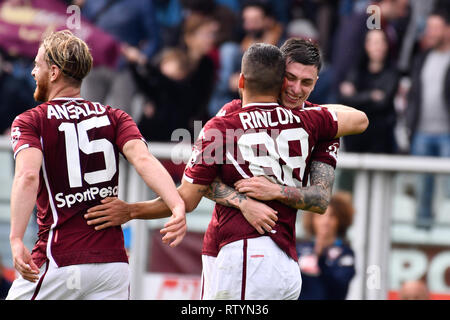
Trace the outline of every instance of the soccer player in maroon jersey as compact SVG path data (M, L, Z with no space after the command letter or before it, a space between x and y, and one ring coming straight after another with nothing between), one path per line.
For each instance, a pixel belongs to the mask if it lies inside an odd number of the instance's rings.
M46 102L19 115L12 124L11 140L16 164L11 196L11 223L10 240L15 269L21 274L11 287L7 299L127 299L129 295L129 268L121 226L98 231L87 224L83 216L89 207L99 204L102 198L118 195L119 151L126 157L149 186L164 199L173 214L171 219L185 221L185 208L171 177L158 160L151 155L144 140L131 117L121 110L84 100L80 95L81 82L92 66L92 58L87 44L68 31L60 31L49 35L43 40L36 57L32 75L36 81L35 100ZM31 255L22 240L35 203L37 207L37 220L39 227L38 239ZM169 245L175 246L182 237Z
M347 134L356 134L364 131L368 124L366 115L358 110L330 112L323 108L317 108L306 111L291 111L278 105L277 100L283 81L285 62L278 48L268 45L258 44L251 47L244 55L239 86L242 90L242 109L222 117L215 117L206 124L195 146L192 158L186 169L182 183L178 190L185 201L187 211L192 211L196 206L216 176L220 176L225 183L230 185L242 178L261 175L271 176L275 181L292 186L301 186L303 174L313 146L318 140L328 140ZM295 210L277 201L270 201L269 205L278 212L278 222L269 235L263 237L245 220L239 210L222 206L217 204L219 231L218 237L220 250L218 260L228 262L218 282L227 287L215 298L246 299L266 298L277 299L289 298L297 299L300 288L300 277L295 249ZM119 224L132 218L149 219L162 216L167 209L160 199L133 204L115 200L93 209L107 216L112 210L124 213ZM254 270L247 269L247 261L242 251L258 251L258 247L270 247L275 254L268 255L262 263L265 267L260 276L271 274L266 278L258 279ZM166 234L162 241L170 241L185 227L175 223L168 223L168 227L161 231ZM107 226L117 223L104 218L97 218L90 223L103 223ZM282 274L275 273L274 262L284 266ZM242 286L243 274L254 276L245 279L246 286ZM264 257L264 254L254 254L255 257ZM255 152L253 147L261 148ZM239 267L233 270L233 264Z
M336 166L337 154L340 144L338 139L334 139L317 143L311 156L311 162L306 165L305 177L311 172L311 187L299 188L281 187L262 177L253 177L249 179L243 179L236 184L242 191L248 193L253 198L261 200L278 200L297 209L313 210L314 212L323 213L330 199L334 177L334 170ZM307 99L314 88L318 78L318 74L321 67L321 60L319 48L309 40L290 38L280 48L286 59L286 84L281 91L280 100L282 105L291 109L313 108L319 106L308 102ZM219 181L214 181L207 197L224 205L238 206L248 199ZM260 205L252 210L248 210L248 220L260 233L269 232L274 221L270 220ZM241 108L242 104L240 100L234 100L222 107L218 112L218 116L235 111ZM341 105L323 105L334 110L349 108ZM252 207L247 204L246 208L239 208L244 212ZM308 178L304 178L302 186L306 186Z
M260 234L271 231L276 222L276 215L266 205L252 200L277 200L293 208L313 211L319 213L324 213L331 197L335 175L334 170L336 166L339 138L328 141L322 141L316 144L312 152L310 160L307 164L303 181L303 186L299 188L280 185L272 182L262 176L253 177L235 182L236 190L217 179L212 184L205 197L226 206L233 206L240 209L247 221L257 229ZM290 38L280 48L286 59L286 84L281 91L280 98L281 104L291 109L313 108L318 106L307 101L310 94L314 89L321 66L320 50L317 45L308 40L294 38ZM202 262L203 266L202 281L202 298L208 298L212 296L209 274L213 273L215 260L219 250L216 237L218 224L215 210L205 233L202 250ZM241 101L237 99L228 103L221 108L217 115L221 116L237 110L243 107ZM331 109L346 108L346 106L336 105L325 105ZM308 171L310 186L306 185L308 181Z

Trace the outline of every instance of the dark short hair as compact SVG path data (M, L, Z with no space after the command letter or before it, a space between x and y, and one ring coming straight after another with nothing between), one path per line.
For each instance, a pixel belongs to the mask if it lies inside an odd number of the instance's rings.
M252 93L272 93L277 94L280 92L283 82L285 71L285 60L279 48L273 45L262 43L255 43L248 48L244 54L242 60L242 72L244 76L246 86Z
M272 9L268 1L264 0L246 0L242 5L241 7L241 11L248 7L255 7L260 8L263 12L265 16L271 16L272 14Z
M317 67L318 72L320 71L322 64L322 60L319 47L315 43L310 40L303 39L297 38L290 38L284 42L280 49L288 63L292 62L296 62L305 65L313 65Z
M450 9L444 10L446 9L442 8L440 9L436 9L433 11L431 13L428 17L434 16L438 16L439 17L444 21L446 25L449 25L450 23L450 16L449 11Z

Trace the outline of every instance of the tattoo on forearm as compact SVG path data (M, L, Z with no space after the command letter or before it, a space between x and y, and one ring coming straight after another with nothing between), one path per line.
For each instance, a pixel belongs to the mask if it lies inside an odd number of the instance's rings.
M247 200L247 196L244 194L240 193L233 189L232 195L234 196L230 199L232 200L237 199L237 200L240 204L243 200Z
M218 203L229 207L233 207L237 208L242 201L247 199L247 196L238 192L234 189L225 184L219 180L215 180L208 188L205 195L209 199Z
M282 186L280 191L282 196L281 202L294 208L305 210L323 212L326 210L330 199L335 176L333 167L325 163L314 161L311 166L311 182L309 187L299 188Z
M313 161L311 167L311 185L320 185L331 194L335 176L334 168L330 165L317 161Z
M209 198L225 198L232 194L235 190L226 185L220 181L213 181L213 182L208 189L206 195Z

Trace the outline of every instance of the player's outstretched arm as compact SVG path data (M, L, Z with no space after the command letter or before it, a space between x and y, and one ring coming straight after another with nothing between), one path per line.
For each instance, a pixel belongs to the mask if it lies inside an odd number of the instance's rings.
M348 106L342 105L338 105L335 104L331 105L322 105L335 112L337 116L338 120L338 129L335 138L337 138L348 135L352 135L359 134L365 131L369 125L369 121L367 116L364 112L354 108Z
M134 203L127 203L117 198L105 198L100 205L90 208L85 216L89 225L95 225L95 230L101 230L108 227L120 225L132 219L156 219L170 217L172 213L164 200L159 196L156 199ZM185 214L176 216L172 214L172 219L166 223L161 232L164 235L162 239L164 243L169 243L172 247L180 243L186 231L186 227ZM195 209L208 187L196 184L191 184L183 179L181 184L177 190L181 198L185 204L186 211L190 212Z
M297 209L306 210L318 213L325 213L331 198L332 188L335 176L334 169L332 166L318 161L313 161L311 165L310 182L310 186L297 188L279 185L272 182L262 176L239 180L235 184L236 191L243 193L250 197L260 200L277 200L293 208Z
M102 204L88 209L84 217L88 220L88 225L96 225L95 230L100 230L112 226L120 225L134 219L140 219L147 220L165 218L171 216L171 210L161 197L151 200L132 203L128 203L115 197L109 197L102 200ZM180 196L186 204L185 207L187 212L194 210L203 195L206 191L207 187L195 184L191 184L183 179L181 184L177 190Z
M247 220L260 234L264 234L265 231L270 232L275 225L278 219L277 212L267 205L261 202L255 200L242 193L240 193L233 188L223 183L220 179L216 178L209 187L205 195L209 199L225 206L232 207L239 209Z
M174 182L171 176L159 161L149 152L147 147L143 141L135 139L127 142L123 148L123 153L134 167L138 173L145 182L147 186L157 193L167 205L175 216L181 215L185 215L185 206L183 201L178 193Z
M23 278L29 281L33 282L38 281L39 269L33 261L30 253L23 243L23 239L29 220L34 208L39 186L39 175L42 163L42 152L36 148L26 148L18 153L16 159L15 173L11 193L10 203L11 213L11 220L10 241L14 266L17 271L21 274Z
M166 203L160 197L153 200L131 204L129 204L129 215L130 219L153 219L167 217L170 215L170 211ZM206 193L208 186L193 184L183 179L182 180L181 185L176 189L183 202L187 212L192 212L197 206L204 194Z
M190 212L194 210L207 190L207 186L189 183L183 178L181 185L178 187L178 191L185 204L186 211ZM157 215L163 215L168 212L168 209L163 201L159 198L149 202L150 206L142 203L131 204L130 213L130 217L133 219L145 219L153 217ZM162 241L172 247L176 246L180 243L186 232L186 223L184 215L183 219L177 218L173 218L163 226L165 227L159 231L163 236Z

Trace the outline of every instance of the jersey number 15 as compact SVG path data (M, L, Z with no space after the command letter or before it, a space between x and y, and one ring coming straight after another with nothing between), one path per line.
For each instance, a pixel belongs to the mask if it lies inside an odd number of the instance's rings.
M94 128L98 128L110 125L109 117L105 116L95 117L84 120L76 124L67 122L61 123L58 129L65 134L66 154L69 182L71 188L82 187L82 174L80 162L80 151L88 155L92 153L103 152L105 161L105 169L84 173L83 179L90 184L95 184L111 180L117 171L116 165L116 161L113 144L106 139L89 140L87 132Z

